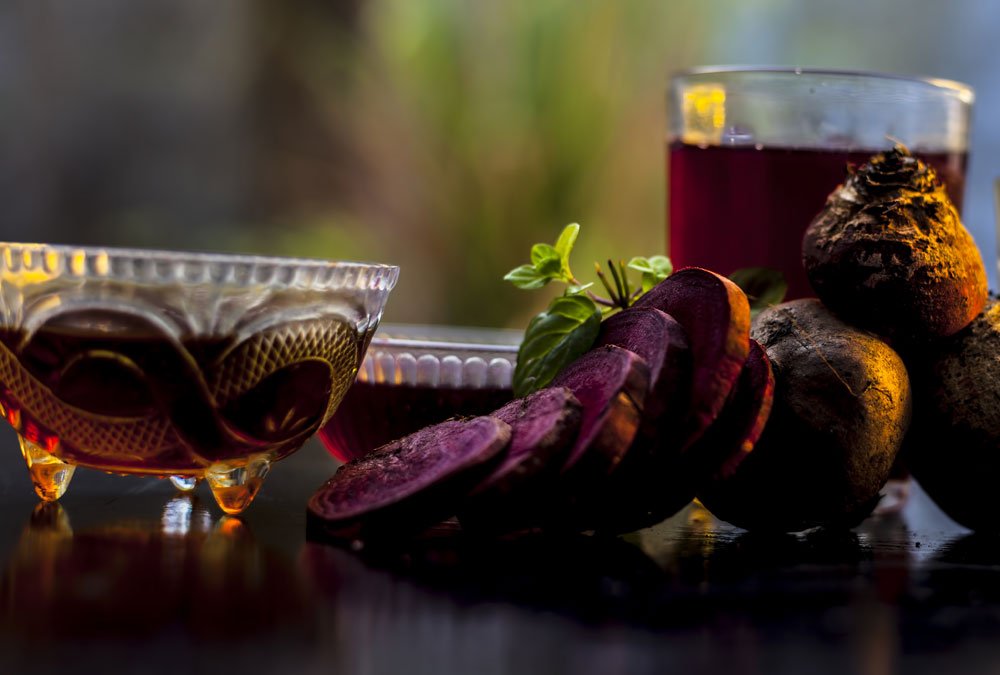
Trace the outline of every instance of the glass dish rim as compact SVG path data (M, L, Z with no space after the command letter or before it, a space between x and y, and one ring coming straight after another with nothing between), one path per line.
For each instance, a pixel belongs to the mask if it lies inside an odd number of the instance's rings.
M147 248L41 243L31 242L0 241L0 255L5 255L10 251L37 251L43 253L49 251L63 255L82 254L87 257L102 255L123 259L139 259L170 263L229 264L257 265L261 264L285 267L328 268L349 268L394 271L398 272L398 265L371 262L288 256L261 255L246 253L233 253Z
M752 73L800 76L822 76L896 81L922 85L933 89L951 93L965 103L972 104L975 98L975 90L971 85L952 79L923 76L908 75L876 71L823 68L763 65L707 65L687 68L675 71L670 76L670 81L690 76L735 74L744 73Z
M446 352L492 353L501 355L518 354L523 336L523 332L518 330L446 324L388 323L383 322L371 340L368 353L372 353L373 348L396 351L402 350ZM470 331L480 336L487 336L491 333L512 337L519 334L522 338L514 342L494 342L472 339L451 340L438 337L411 337L413 333L430 332L445 333L449 331L462 332Z
M474 352L512 354L517 354L520 346L511 344L500 344L457 342L381 337L372 337L369 348L369 352L374 347L379 348L404 349L434 351Z

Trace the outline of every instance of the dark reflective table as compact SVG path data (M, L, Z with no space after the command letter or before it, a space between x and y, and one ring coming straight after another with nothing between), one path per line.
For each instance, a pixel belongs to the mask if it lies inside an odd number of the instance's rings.
M315 441L275 467L256 503L239 519L222 516L202 487L192 496L178 495L168 482L80 470L61 505L37 503L11 432L0 436L0 544L0 672L74 672L505 673L798 673L985 672L1000 668L1000 541L968 534L943 517L918 489L901 516L870 519L854 532L760 537L720 524L694 505L656 528L622 538L567 537L476 542L445 526L398 550L347 550L307 537L304 500L337 466Z

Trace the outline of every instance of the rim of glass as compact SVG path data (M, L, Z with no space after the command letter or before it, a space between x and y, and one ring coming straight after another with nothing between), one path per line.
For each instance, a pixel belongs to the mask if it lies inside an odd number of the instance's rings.
M497 353L512 354L517 354L520 346L509 344L497 344L450 342L382 337L374 337L371 341L371 347L436 351Z
M327 268L338 267L344 268L398 270L398 266L389 264L358 261L334 260L319 258L262 255L242 253L225 253L201 251L184 251L164 249L147 249L127 247L99 246L82 246L63 244L0 241L0 254L15 249L26 251L52 252L63 255L83 254L88 257L104 254L111 257L155 260L176 263L192 262L206 264L234 264L255 265L260 264L290 267Z
M445 353L463 352L505 354L517 354L523 337L522 331L503 328L492 328L436 324L382 323L371 342L371 347L395 351L401 350L430 351ZM447 336L454 333L455 338Z
M672 80L687 76L732 74L743 73L756 73L799 76L807 75L857 78L875 80L890 80L925 85L933 88L952 92L965 102L972 103L976 94L972 86L958 81L944 78L913 76L875 71L847 70L824 68L781 66L731 65L712 65L710 66L697 66L676 71L671 75Z

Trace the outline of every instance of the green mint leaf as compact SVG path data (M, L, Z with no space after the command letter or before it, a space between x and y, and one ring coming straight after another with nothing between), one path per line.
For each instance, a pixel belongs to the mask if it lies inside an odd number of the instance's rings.
M506 274L503 279L510 282L518 288L528 290L541 288L547 284L552 278L541 274L533 265L521 265Z
M642 272L642 292L646 293L653 287L668 277L673 271L673 267L669 258L661 255L647 257L633 257L628 264L628 268Z
M546 310L532 319L527 328L519 352L513 378L513 392L515 397L523 397L548 385L561 370L592 347L598 334L601 320L601 311L591 299L584 295L569 295L555 298Z
M542 243L538 243L533 246L531 250L531 261L533 266L541 275L551 278L558 278L562 268L562 263L560 255L554 247L550 245Z
M573 277L569 263L570 254L579 234L580 228L579 224L575 223L571 223L566 226L560 234L555 244L554 248L559 256L561 263L561 270L565 279L572 279Z
M768 307L778 304L783 300L787 291L787 283L781 271L763 267L752 267L736 270L730 275L730 279L740 287L747 296L750 303L751 316L755 316Z

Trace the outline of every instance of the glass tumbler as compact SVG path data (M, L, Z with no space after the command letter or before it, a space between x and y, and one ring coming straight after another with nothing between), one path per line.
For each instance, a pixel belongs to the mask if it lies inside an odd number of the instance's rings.
M900 143L935 168L960 211L964 191L973 91L966 85L946 80L865 73L783 68L704 67L673 76L669 86L669 130L667 142L668 252L676 266L699 265L727 275L739 268L763 266L783 272L789 284L788 298L812 295L801 262L801 236L830 193L845 179L848 164L861 165L872 155Z

